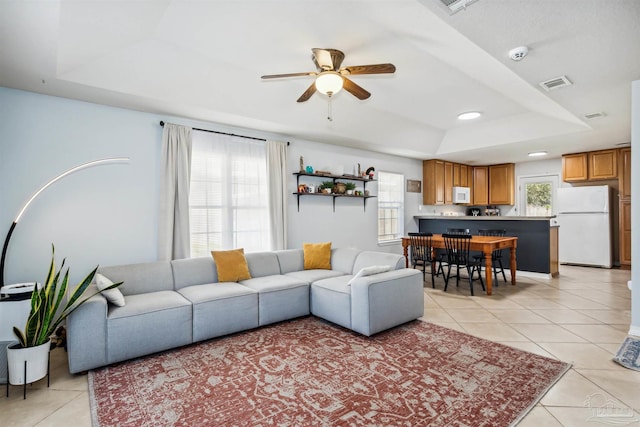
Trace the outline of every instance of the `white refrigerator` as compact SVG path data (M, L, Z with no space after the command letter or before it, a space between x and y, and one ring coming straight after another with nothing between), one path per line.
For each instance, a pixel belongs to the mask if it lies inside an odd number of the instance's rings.
M568 187L558 189L557 198L559 233L559 262L563 264L572 264L612 268L612 255L611 240L612 230L610 201L611 197L610 187L606 185L598 186Z

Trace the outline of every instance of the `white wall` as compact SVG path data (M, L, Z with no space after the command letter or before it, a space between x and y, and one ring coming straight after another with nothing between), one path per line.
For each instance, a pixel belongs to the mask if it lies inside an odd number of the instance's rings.
M632 246L632 300L630 334L640 336L640 270L638 266L640 258L636 255L640 253L640 233L637 232L637 228L635 222L640 216L640 80L632 82L632 130L631 135L632 157L632 200L636 200L632 205Z
M118 156L131 157L131 163L90 168L66 177L47 189L29 208L16 228L9 246L5 269L6 284L44 279L50 260L51 243L55 243L58 262L66 257L73 281L77 282L95 266L157 260L157 211L159 188L159 166L162 130L159 120L251 136L287 140L281 135L269 135L217 125L47 96L0 87L0 235L3 239L19 209L35 191L50 179L73 166L95 159ZM337 199L334 214L330 198L311 197L301 198L299 213L294 195L288 195L289 247L301 247L303 242L332 241L335 246L348 246L401 253L400 245L377 247L377 198L368 199L365 213L361 199ZM406 179L422 179L421 161L305 141L291 140L289 151L289 170L299 171L299 155L317 169L332 164L343 164L347 169L359 161L364 168L374 166L376 171L404 172ZM415 231L414 217L421 199L420 193L406 193L405 232ZM292 194L295 188L295 177L290 174L289 189ZM377 195L377 182L366 186Z
M335 198L335 213L331 197L300 197L299 213L296 198L290 195L289 209L287 213L290 226L288 230L288 247L301 247L303 242L332 241L332 245L342 247L357 247L362 249L402 253L400 244L385 246L377 246L377 198L366 199L366 211L362 199ZM316 170L328 170L330 166L339 165L344 167L344 173L353 173L353 165L359 163L363 172L372 165L375 169L375 178L379 171L401 173L405 174L405 189L407 179L415 179L422 180L422 161L317 143L292 140L289 150L289 168L292 173L299 170L299 156L303 156L305 165L310 165ZM418 214L418 207L422 199L421 193L405 193L405 233L418 230L413 216ZM300 183L319 185L323 180L313 177L300 177ZM373 195L377 195L378 184L377 180L366 184L366 188ZM292 176L289 186L290 194L296 190L296 179ZM363 189L362 183L357 183L358 188Z

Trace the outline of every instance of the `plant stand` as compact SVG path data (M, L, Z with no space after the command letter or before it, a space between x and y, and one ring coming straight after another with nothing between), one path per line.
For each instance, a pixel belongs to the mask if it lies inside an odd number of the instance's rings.
M24 362L24 370L23 395L23 399L27 400L26 399L27 375L27 359ZM50 351L48 351L47 358L47 368L46 372L47 382L47 388L51 387L50 386ZM8 399L9 395L10 381L7 377L6 388L6 396ZM7 372L9 372L9 362L7 362Z

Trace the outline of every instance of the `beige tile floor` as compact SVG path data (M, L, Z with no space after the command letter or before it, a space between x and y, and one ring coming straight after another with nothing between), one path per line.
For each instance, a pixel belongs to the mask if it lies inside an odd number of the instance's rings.
M631 271L562 266L560 276L551 280L544 280L519 277L516 287L501 282L492 296L483 295L476 283L476 296L470 297L467 282L461 282L457 289L454 282L444 294L442 279L436 280L436 289L432 289L428 275L425 290L425 320L520 349L573 363L573 367L543 398L519 425L524 427L621 425L640 426L640 373L622 367L610 360L627 334L630 321L630 291L625 287ZM65 351L57 349L52 352L51 388L47 388L45 379L29 387L26 401L22 399L22 389L12 385L8 399L3 389L0 399L0 426L91 426L86 376L68 374Z

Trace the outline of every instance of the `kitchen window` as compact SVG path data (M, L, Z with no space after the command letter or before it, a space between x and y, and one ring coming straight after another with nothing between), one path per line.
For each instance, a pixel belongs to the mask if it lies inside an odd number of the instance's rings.
M520 212L520 216L552 216L555 212L555 202L559 179L558 175L542 175L540 176L535 176L519 177L519 183L520 201L519 205Z
M404 175L402 174L387 172L378 172L378 243L386 243L398 241L404 234Z

